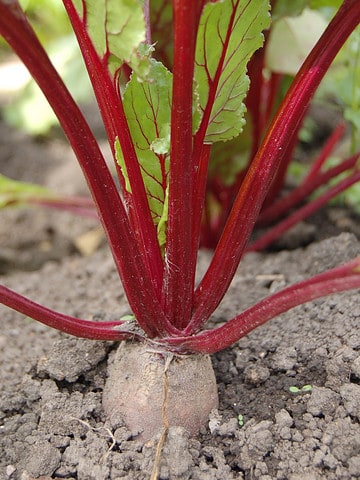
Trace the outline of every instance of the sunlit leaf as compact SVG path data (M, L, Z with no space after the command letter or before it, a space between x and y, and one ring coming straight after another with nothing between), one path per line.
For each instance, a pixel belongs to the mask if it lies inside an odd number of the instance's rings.
M310 0L310 7L316 9L314 8L328 7L332 7L339 8L343 2L343 0Z
M33 184L14 180L0 174L0 208L11 206L16 206L27 203L31 199L46 199L53 198L53 194L47 189L41 186Z
M73 2L80 17L85 24L90 37L100 58L108 63L109 69L113 73L124 63L128 64L141 78L145 76L149 69L149 64L148 60L149 48L145 46L145 22L143 8L143 2L139 0L74 0Z
M277 0L275 3L273 8L271 12L273 20L283 17L295 16L298 15L310 4L311 0Z
M316 11L305 9L301 15L296 17L287 17L279 19L272 28L266 53L266 66L271 70L275 72L284 74L295 75L311 50L320 37L327 25L325 19Z
M195 78L198 86L199 104L204 119L211 108L206 134L205 141L209 143L230 140L239 134L243 128L245 107L243 102L249 86L249 80L246 74L246 66L251 56L263 43L263 36L262 31L270 25L269 4L267 0L230 0L225 2L209 3L205 6L201 17L197 40L196 55Z
M170 122L171 104L172 74L160 63L152 59L148 82L139 82L136 74L133 74L124 93L123 102L130 130L140 165L154 224L158 226L158 236L160 245L164 245L167 216L166 200L167 196L170 144ZM123 172L127 189L131 193L121 150L117 139L116 144L117 160Z

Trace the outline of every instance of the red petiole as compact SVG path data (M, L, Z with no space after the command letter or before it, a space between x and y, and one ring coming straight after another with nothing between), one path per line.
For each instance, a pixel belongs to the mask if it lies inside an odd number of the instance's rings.
M144 335L135 335L121 322L95 323L70 317L46 308L4 287L0 286L0 302L56 329L87 338L114 340L128 338L147 339L163 348L182 353L212 353L226 347L269 319L297 305L333 292L360 287L359 259L289 287L263 300L213 331L200 331L224 296L243 256L265 200L272 201L278 195L304 117L316 89L339 50L360 21L360 5L358 0L345 0L301 68L275 115L261 143L261 132L273 109L279 84L276 76L272 82L264 111L253 104L254 96L250 98L249 105L256 118L254 142L260 145L246 169L237 179L238 191L209 267L198 286L194 286L197 254L201 233L201 222L206 208L205 201L212 140L217 135L225 142L241 132L239 125L226 125L228 110L232 115L233 101L240 93L236 89L242 78L237 66L254 52L250 49L234 66L232 62L237 52L232 37L248 14L252 15L239 40L251 44L253 28L258 28L259 39L268 19L266 1L261 15L250 0L226 0L222 2L199 0L172 0L173 62L163 43L160 52L172 66L169 120L160 120L163 106L158 98L159 92L153 79L139 79L150 89L141 91L133 79L131 58L121 59L115 73L109 71L114 58L109 44L110 32L106 31L106 48L104 54L99 54L88 21L91 2L63 0L81 49L99 106L112 150L121 187L119 192L92 132L38 40L17 1L0 0L0 33L25 64L52 106L81 166L110 245L116 266L131 307ZM340 173L350 171L349 176L289 220L298 219L342 189L359 180L359 172L356 168L357 156L345 160L337 167L321 171L324 160L340 133L338 129L304 182L287 200L286 212L302 198ZM150 112L137 112L134 97L130 106L138 117L134 128L126 113L126 99L122 92L120 71L125 72L129 87L145 95ZM157 11L155 26L151 22L151 2L145 1L139 22L144 24L143 44L151 41L152 27L160 28L163 10ZM166 243L162 246L149 203L150 196L163 206L161 222L166 224ZM205 43L206 29L214 28L211 18L215 19L214 40L222 43L218 58L212 59ZM207 96L204 104L196 99L205 94L193 79L201 77L201 67L207 74ZM259 220L264 221L283 212L274 202L273 210L264 208ZM151 139L140 116L154 119L156 138ZM143 153L133 132L136 126L147 142L149 151ZM150 186L144 178L144 170L157 189L161 183L161 193L169 192L163 199L156 189L149 197ZM229 15L225 29L217 9L223 5ZM153 165L144 167L141 163L149 152L155 152ZM119 141L125 168L119 167L115 141ZM213 113L213 107L222 94L226 102ZM156 176L157 160L161 163L161 182ZM200 19L205 10L208 14L204 29ZM160 79L165 90L169 71ZM111 0L102 4L108 16ZM226 138L226 128L239 129ZM88 208L75 202L70 208ZM170 158L168 172L165 160L168 154ZM259 64L263 66L263 55L258 55ZM134 1L133 14L140 4ZM204 64L196 62L198 53ZM196 112L201 117L197 127Z

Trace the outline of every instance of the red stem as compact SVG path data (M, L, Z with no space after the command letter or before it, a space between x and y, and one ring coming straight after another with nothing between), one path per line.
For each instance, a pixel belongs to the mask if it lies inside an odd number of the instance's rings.
M9 307L48 326L77 337L99 340L117 341L142 336L138 335L134 335L133 333L115 329L122 326L125 322L119 321L99 322L84 320L69 316L45 307L1 285L0 286L0 302Z
M311 215L325 205L331 200L354 184L360 181L360 172L358 169L357 171L334 186L318 197L301 208L297 209L295 212L273 227L266 233L247 247L246 252L263 250L280 237L289 229Z
M226 292L235 273L245 249L264 200L268 192L276 172L284 159L284 155L293 141L300 123L303 119L312 96L337 53L347 38L360 21L360 3L356 0L345 0L326 30L309 55L295 78L274 119L260 148L249 169L238 194L221 238L219 242L208 270L202 280L195 293L194 302L194 313L191 321L184 333L190 335L196 331L204 324L220 302Z
M193 164L195 166L194 175L194 190L193 213L192 250L193 256L192 263L195 273L196 263L196 256L200 241L201 228L208 176L208 167L211 150L211 146L204 143L211 115L212 110L216 97L228 49L230 38L233 30L238 1L236 1L233 10L227 29L226 36L223 42L223 47L221 55L218 60L216 70L212 79L208 73L208 78L209 88L207 101L204 109L199 127L194 137Z
M193 85L195 45L198 21L198 1L192 0L173 0L174 46L173 90L171 120L171 151L169 193L169 206L166 253L166 270L164 288L166 307L166 311L172 322L179 328L186 326L191 315L194 280L194 269L189 258L192 246L192 228L193 174L192 151L192 119Z
M97 212L94 205L87 207L83 206L79 206L73 203L68 203L65 201L50 200L46 200L31 198L25 201L30 205L36 205L52 209L63 211L70 212L83 218L99 219Z
M272 72L271 77L268 83L266 90L267 95L266 96L263 123L263 132L265 129L266 125L268 125L279 97L278 95L283 75L278 73Z
M302 125L302 123L299 123L296 128L296 131L292 132L292 141L286 146L286 150L282 154L283 159L273 179L267 195L262 205L271 205L279 195L282 190L284 186L286 175L288 171L289 166L293 158L295 148L298 142L298 135ZM304 112L303 119L307 113Z
M325 143L318 156L311 166L311 167L306 177L305 181L310 181L321 169L326 160L327 160L333 151L336 145L340 140L344 132L346 127L345 122L341 122L333 131L330 136Z
M248 65L248 75L250 79L250 87L245 102L251 117L251 125L252 135L251 150L249 158L253 159L257 152L264 132L266 127L269 123L277 98L282 76L272 71L270 79L265 79L263 72L264 71L266 50L268 44L269 30L264 32L264 43L263 47L255 52Z
M199 247L202 228L203 215L205 203L208 172L209 161L211 152L211 145L205 143L198 152L201 157L197 158L193 155L194 161L196 160L197 164L196 183L194 194L193 209L193 220L192 243L192 247L191 251L193 256L192 263L194 270L196 269L197 254Z
M115 82L110 77L105 59L100 59L86 29L86 21L80 18L71 0L63 0L63 2L76 34L83 57L88 71L104 122L112 152L115 160L115 150L114 143L117 136L122 150L132 192L130 195L124 188L124 195L127 199L127 203L132 209L132 221L135 225L135 232L139 234L139 246L142 250L155 291L160 299L160 295L163 275L163 263L155 229L151 215L144 184L139 164L123 107L122 101L116 89ZM119 173L117 162L115 162L117 167Z
M272 205L264 210L259 217L257 225L264 226L273 222L285 214L311 194L318 188L324 185L332 179L350 169L354 168L360 156L360 153L359 153L343 161L339 164L329 169L324 172L318 173L315 177L311 178L307 177L301 184L286 196L280 199Z
M174 327L169 325L157 298L157 294L154 290L143 258L116 187L99 147L89 127L63 82L54 68L17 2L11 3L0 1L0 32L31 73L51 105L71 145L83 171L98 210L99 215L109 240L111 249L131 307L140 325L150 338L170 332L175 333Z
M167 338L162 340L173 347L174 352L176 347L181 352L193 352L205 354L215 353L228 347L253 330L276 316L289 310L294 307L327 295L353 289L360 288L360 256L348 263L325 272L286 288L262 300L255 305L249 308L219 328L205 331L194 336L173 339Z
M251 137L252 135L250 160L254 157L259 147L261 140L261 136L264 130L262 109L264 105L263 100L263 92L265 80L263 74L264 61L266 44L266 38L263 47L256 51L250 60L248 66L248 75L250 79L250 87L245 102L246 106L251 118Z
M67 211L78 215L82 217L92 218L98 220L99 218L95 205L92 199L86 197L76 196L58 197L54 196L54 197L43 198L39 197L32 197L26 199L25 203L31 205L38 205L53 209ZM21 204L25 202L16 202L16 204Z

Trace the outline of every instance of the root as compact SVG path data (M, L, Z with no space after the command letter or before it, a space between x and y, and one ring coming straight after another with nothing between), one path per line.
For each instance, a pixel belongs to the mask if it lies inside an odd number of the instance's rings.
M114 436L110 429L109 429L105 427L93 427L87 422L78 418L72 418L77 421L88 428L88 429L98 433L99 432L104 431L108 434L107 436L111 439L112 443L106 453L102 456L100 460L100 464L101 464L106 460L110 453L116 445L116 441Z
M111 426L115 427L120 423L124 424L132 434L145 443L156 437L158 441L160 435L160 452L164 441L164 437L169 427L174 426L182 427L193 436L197 435L201 427L208 422L209 413L218 406L218 400L215 376L211 364L210 358L204 355L178 356L170 353L150 350L148 345L127 343L123 342L109 364L108 369L108 376L103 393L103 408Z
M169 388L169 384L167 372L170 364L173 359L174 355L169 354L166 359L164 370L164 397L162 405L162 414L163 426L159 441L157 445L155 455L153 468L150 480L157 480L158 478L161 458L162 451L166 438L169 426L167 414L167 404Z

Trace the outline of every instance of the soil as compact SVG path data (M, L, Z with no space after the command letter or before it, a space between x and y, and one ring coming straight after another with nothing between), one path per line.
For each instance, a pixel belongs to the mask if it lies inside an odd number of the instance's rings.
M360 477L360 312L359 291L333 295L296 308L269 322L228 349L212 357L221 403L197 438L190 438L184 429L171 427L160 457L158 479L210 480L221 479L348 480ZM143 443L122 425L111 425L103 418L102 397L109 360L119 346L115 343L75 339L48 328L1 306L0 362L0 480L49 479L53 478L86 480L149 479L153 468L158 438ZM79 239L98 231L97 221L74 217L70 214L39 209L1 211L0 252L1 282L39 302L62 312L96 320L116 318L130 312L106 244L100 239L92 250L79 248ZM226 297L211 319L212 325L220 324L257 300L285 286L348 260L360 253L359 220L346 210L332 207L297 229L297 234L288 237L285 251L247 254ZM61 139L38 143L0 124L0 172L16 178L37 181L70 194L85 192L86 188L68 148ZM209 261L209 252L200 252L199 273Z

